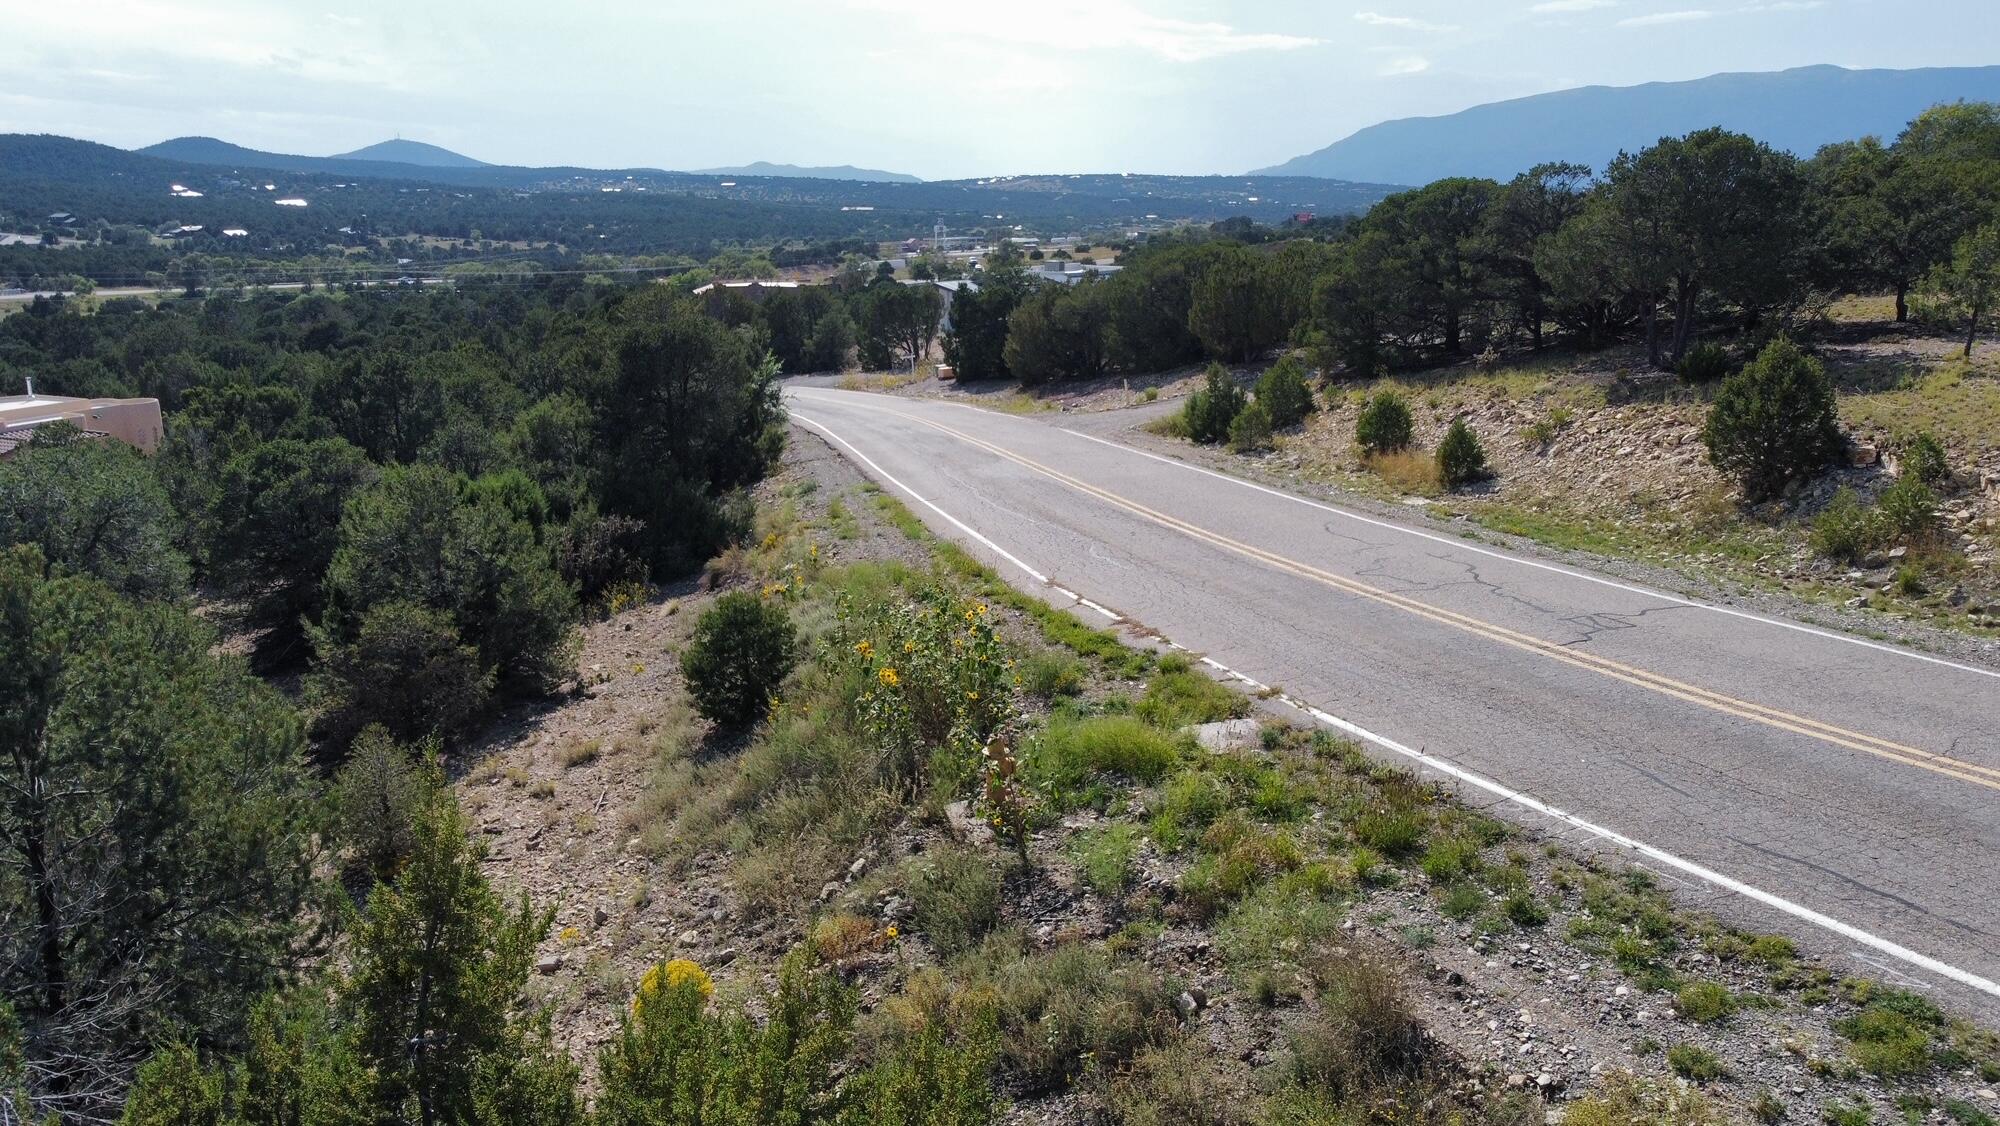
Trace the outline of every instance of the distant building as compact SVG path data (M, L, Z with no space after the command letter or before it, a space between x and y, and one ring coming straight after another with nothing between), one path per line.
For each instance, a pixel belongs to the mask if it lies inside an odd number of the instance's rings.
M800 289L804 283L796 281L761 280L712 281L693 290L693 295L703 299L705 309L712 315L719 315L731 300L742 300L754 305L761 304L774 291Z
M37 428L56 422L71 422L89 438L119 440L148 453L156 449L163 435L160 405L157 399L87 399L34 394L31 382L28 395L0 396L0 460L12 456L19 447L31 441Z
M1107 276L1120 272L1122 267L1112 264L1089 264L1060 260L1050 260L1032 264L1026 275L1031 281L1053 284L1075 285L1092 276Z
M980 286L977 281L970 279L911 279L900 281L904 285L934 287L941 291L941 297L938 329L941 334L951 332L953 325L951 314L953 303L958 293L962 291L979 292Z

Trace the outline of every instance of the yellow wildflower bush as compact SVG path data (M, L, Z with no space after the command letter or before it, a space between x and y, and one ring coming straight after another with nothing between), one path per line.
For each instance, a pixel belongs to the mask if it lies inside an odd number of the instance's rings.
M946 588L932 585L907 601L863 608L843 604L835 651L852 653L869 685L857 701L857 714L866 732L896 754L907 780L915 783L928 767L947 766L947 783L969 781L976 772L982 746L1010 717L1007 659L986 604L957 598Z
M675 959L652 966L644 975L633 1000L634 1015L640 1014L649 1000L656 1000L680 987L691 986L705 1000L712 997L714 990L713 980L698 964L686 959Z

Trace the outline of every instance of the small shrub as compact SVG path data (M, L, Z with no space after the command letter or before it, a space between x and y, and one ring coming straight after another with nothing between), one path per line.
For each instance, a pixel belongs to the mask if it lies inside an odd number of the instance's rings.
M1905 540L1920 539L1935 530L1938 524L1938 500L1931 488L1913 476L1906 476L1899 479L1882 492L1877 501L1877 510L1882 528L1886 535Z
M1100 894L1111 898L1123 894L1131 882L1140 836L1138 829L1130 824L1120 824L1100 831L1080 834L1071 842L1071 856L1088 884Z
M912 866L908 886L914 908L914 921L940 955L951 956L976 944L993 928L1000 916L1001 879L983 854L965 849L951 848L929 854Z
M1191 669L1173 668L1155 675L1133 710L1142 718L1160 727L1173 730L1190 725L1221 721L1246 715L1252 706L1245 697L1211 678Z
M1273 444L1273 427L1270 415L1261 400L1252 403L1239 412L1230 425L1228 433L1228 443L1232 452L1249 453L1269 450Z
M1446 884L1477 871L1481 862L1478 842L1462 837L1452 836L1433 841L1425 853L1420 866L1425 875L1436 884Z
M1155 401L1159 398L1160 390L1156 385L1145 389L1142 397L1144 401L1150 403Z
M1723 381L1709 412L1702 434L1713 466L1738 480L1748 501L1759 502L1775 497L1796 481L1816 475L1838 455L1843 441L1836 421L1835 390L1822 365L1782 337L1766 346L1751 363Z
M1502 911L1506 918L1518 926L1530 928L1543 926L1548 922L1550 915L1548 906L1530 890L1522 889L1510 893L1502 904Z
M1810 544L1815 553L1825 558L1850 563L1859 562L1874 547L1877 536L1877 522L1852 490L1842 487L1814 520L1809 539Z
M1023 955L1016 936L1002 933L956 963L954 975L972 996L990 999L998 1019L1001 1071L1029 1095L1059 1090L1091 1070L1114 1071L1146 1048L1171 1042L1180 1024L1171 993L1161 980L1139 966L1121 965L1101 948L1070 943L1045 954Z
M1065 653L1042 652L1028 658L1019 666L1023 689L1032 695L1047 700L1081 695L1087 678L1087 668L1080 659Z
M989 1126L995 1120L997 1095L990 1077L998 1057L997 1030L989 1007L981 1006L975 1015L961 1021L955 1030L937 1022L921 1029L898 1044L894 1053L857 1076L843 1093L856 1122L897 1126L905 1123L926 1126Z
M1178 849L1193 841L1229 808L1230 793L1222 781L1203 771L1188 770L1174 776L1163 789L1152 827L1153 834L1163 849Z
M1721 345L1713 342L1702 342L1687 350L1676 368L1676 373L1683 381L1694 384L1706 384L1718 381L1729 375L1733 365L1727 349Z
M1125 1070L1111 1080L1105 1102L1111 1110L1111 1120L1121 1126L1236 1126L1247 1121L1237 1101L1218 1096L1223 1087L1214 1058L1189 1039L1178 1039L1140 1052Z
M367 612L352 643L326 643L319 668L308 679L308 697L319 706L319 725L337 739L371 724L381 724L395 739L412 740L464 731L489 707L496 677L493 670L482 666L477 649L462 642L449 614L409 602L393 601L376 605Z
M1925 576L1921 567L1912 563L1906 563L1897 568L1893 577L1892 586L1896 593L1906 597L1918 597L1924 594L1926 590Z
M1413 855L1423 844L1428 826L1428 819L1419 812L1400 809L1382 809L1363 814L1355 823L1353 832L1359 842L1388 857L1398 859Z
M702 614L680 664L700 714L724 727L743 727L763 715L795 661L796 632L785 608L744 592L728 593Z
M1423 496L1435 495L1442 490L1443 484L1436 459L1408 448L1384 453L1368 455L1365 460L1366 466L1387 484L1404 494Z
M1606 1078L1598 1091L1571 1104L1562 1117L1563 1126L1722 1126L1728 1120L1716 1110L1705 1096L1674 1083L1661 1083L1624 1073L1616 1073Z
M1694 1082L1708 1082L1726 1077L1731 1073L1723 1061L1712 1052L1691 1043L1681 1043L1668 1048L1667 1064L1674 1073Z
M1447 487L1454 488L1485 478L1490 472L1485 452L1479 438L1461 418L1452 423L1437 449L1436 456L1440 478Z
M1090 780L1093 775L1118 775L1149 784L1163 779L1179 761L1180 751L1173 737L1132 716L1104 716L1085 719L1057 719L1035 740L1027 756L1026 768L1030 778L1059 789L1073 789Z
M1787 1116L1787 1109L1772 1091L1767 1088L1760 1090L1750 1106L1750 1113L1755 1120L1768 1126L1782 1121Z
M1875 1120L1871 1107L1865 1100L1858 1100L1854 1103L1845 1105L1834 1103L1827 1103L1822 1109L1822 1121L1829 1126L1872 1126Z
M822 918L815 924L807 939L807 947L821 959L829 963L838 962L864 950L875 948L883 942L882 934L871 920L857 915L837 913Z
M1356 425L1356 440L1365 454L1381 454L1408 449L1413 437L1413 420L1407 403L1393 391L1383 390L1369 400L1359 414Z
M1257 383L1255 403L1265 408L1272 426L1280 429L1298 424L1315 410L1312 392L1306 381L1303 365L1293 356L1287 355L1267 370Z
M1352 956L1328 960L1313 975L1322 1009L1317 1019L1299 1029L1293 1038L1293 1080L1302 1087L1340 1093L1364 1092L1419 1078L1437 1053L1421 1022L1405 1001L1401 984L1392 971L1376 962Z
M1797 945L1787 936L1773 934L1757 935L1749 945L1749 955L1754 959L1774 968L1783 967L1797 959Z
M565 770L577 768L596 761L602 755L602 744L596 740L584 740L565 743L560 750L558 755L559 765Z
M828 974L812 972L797 955L781 966L778 993L767 1001L768 1018L760 1022L745 1014L711 1012L711 985L697 966L669 963L648 974L615 1039L598 1055L602 1090L594 1108L601 1121L615 1123L678 1121L806 1121L834 1096L855 1013L855 994Z
M378 880L391 879L415 846L416 820L423 805L435 793L440 780L419 761L419 756L436 753L430 744L421 745L415 752L396 743L382 727L370 726L356 740L348 761L336 776L333 790L337 837Z
M1675 995L1674 1007L1682 1018L1699 1023L1713 1023L1721 1020L1734 1013L1737 1003L1736 998L1721 984L1710 981L1694 981L1683 986Z
M1246 396L1220 364L1212 364L1208 368L1204 387L1190 396L1183 409L1183 423L1188 437L1197 443L1211 445L1228 440L1231 425L1246 406Z
M1487 901L1487 894L1475 884L1469 881L1452 885L1446 893L1439 909L1449 918L1460 920L1471 918L1483 909Z
M1946 451L1933 435L1926 431L1920 431L1903 450L1903 472L1905 477L1934 488L1946 483L1950 476Z
M1944 1023L1943 1014L1933 1004L1915 994L1896 990L1880 990L1871 995L1861 1012L1835 1023L1835 1032L1850 1041L1849 1054L1859 1068L1884 1078L1898 1078L1922 1074L1934 1066L1933 1031Z

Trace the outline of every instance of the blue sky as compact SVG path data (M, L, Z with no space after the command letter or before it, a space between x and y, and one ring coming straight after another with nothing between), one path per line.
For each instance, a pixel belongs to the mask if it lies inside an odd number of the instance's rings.
M686 168L757 161L876 166L935 178L1049 171L1229 173L1279 162L1385 118L1450 112L1480 102L1587 84L1624 84L1822 63L1864 68L2000 64L2000 3L1995 0L1005 0L361 0L309 3L260 0L26 0L0 21L0 131L56 132L131 147L182 134L208 134L254 147L319 155L402 134L500 163Z

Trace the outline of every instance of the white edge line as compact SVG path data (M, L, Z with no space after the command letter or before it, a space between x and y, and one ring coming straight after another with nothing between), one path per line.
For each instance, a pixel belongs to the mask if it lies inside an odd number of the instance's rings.
M794 412L790 412L790 417L812 428L838 444L884 479L1040 583L1047 585L1053 585L1046 576L943 509L888 472L822 423Z
M1276 697L1325 725L1368 742L1538 814L1583 831L1621 849L1631 851L1694 878L1725 889L1927 971L1995 997L2000 997L1999 983L1933 958L1787 899L1589 821L1436 756L1409 747L1290 696L1281 693ZM1217 664L1241 680L1250 680Z
M2000 671L1978 667L1908 649L1626 583L1571 568L1478 546L1461 538L1446 537L1390 521L1377 519L1173 458L1064 427L1055 428L1062 433L1314 508L1371 526L1405 534L1493 558L1641 595L1781 628L2000 680Z
M1994 997L2000 997L2000 984L1866 931L1825 914L1587 820L1437 756L1410 747L1281 692L1275 697L1328 727L1367 742L1527 810L1589 834L1616 847L1630 851L1902 961ZM901 482L823 424L795 413L791 415L843 447L889 482L1039 582L1083 603L1082 597L1052 583L1038 571ZM1205 655L1200 662L1260 693L1269 687ZM1289 498L1370 523L1375 521L1300 498ZM1650 593L1586 575L1577 575L1627 590ZM1107 442L1115 447L1153 458L1157 455ZM1282 496L1289 495L1238 481L1250 487ZM1410 529L1396 529L1435 539L1439 538ZM1566 569L1530 564L1565 573ZM1172 648L1185 651L1178 643L1166 642ZM1195 465L1185 467L1209 474Z
M1349 510L1132 446L1065 427L1055 426L1058 432L1310 507L1360 523L1419 538L1500 560L1636 594L1852 645L1999 680L2000 670L1979 667L1906 648L1631 584L1576 569L1478 546L1459 537L1445 537L1395 522L1368 517ZM1017 416L951 400L921 400L1020 422ZM824 388L799 388L795 391L833 390Z

